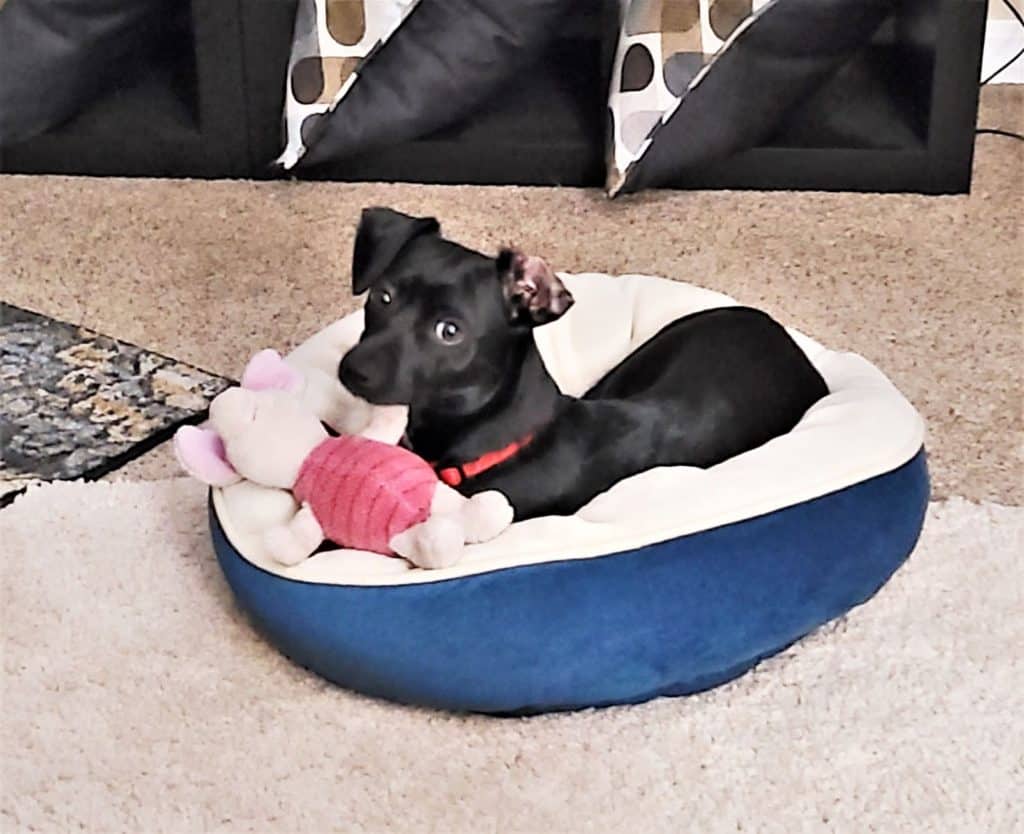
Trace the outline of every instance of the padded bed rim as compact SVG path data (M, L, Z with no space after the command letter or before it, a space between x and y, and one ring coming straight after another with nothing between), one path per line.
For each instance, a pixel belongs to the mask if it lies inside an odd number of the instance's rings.
M683 534L660 541L616 551L580 558L567 557L513 565L502 565L454 576L435 571L439 579L416 583L399 583L384 581L377 583L332 583L310 580L269 570L250 559L234 545L218 513L215 498L216 490L211 488L208 493L208 519L215 538L240 559L262 574L290 583L301 585L359 589L388 589L429 586L458 581L484 575L564 563L585 563L597 559L614 558L646 549L660 547L670 543L696 537L722 529L744 524L768 516L778 515L802 506L882 480L922 462L924 475L927 482L927 453L923 446L911 459L889 471L860 482L823 494L812 499L765 513Z

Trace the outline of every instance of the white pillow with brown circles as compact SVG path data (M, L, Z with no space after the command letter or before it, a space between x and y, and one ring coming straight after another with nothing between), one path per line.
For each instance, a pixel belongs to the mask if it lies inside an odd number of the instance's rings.
M307 150L310 133L322 119L340 103L355 80L362 62L396 31L419 0L299 0L287 79L284 114L286 147L277 162L286 169L292 168Z
M699 84L715 57L729 47L734 39L756 16L759 10L774 0L623 0L623 18L613 72L609 100L610 120L607 189L613 197L624 184L629 167L642 157L649 146L652 131L671 116L685 95Z

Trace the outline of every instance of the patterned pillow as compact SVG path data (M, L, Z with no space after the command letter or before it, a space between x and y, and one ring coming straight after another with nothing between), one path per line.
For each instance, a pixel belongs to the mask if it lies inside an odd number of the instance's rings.
M784 121L791 107L814 90L862 47L894 8L898 0L623 0L624 11L609 97L610 126L607 187L610 195L668 182L682 172L721 159L763 140Z
M327 113L338 106L356 79L361 64L394 33L419 0L299 0L291 55L289 63L285 101L286 147L277 163L288 169L292 168L306 152Z
M290 65L286 111L288 146L278 162L286 168L300 170L424 136L467 117L527 65L558 35L565 16L578 9L579 0L300 0Z
M623 186L628 169L647 149L652 131L672 113L684 95L698 84L716 54L729 43L729 38L751 22L753 13L771 0L623 0L625 9L618 45L609 104L612 117L612 130L607 188L613 196Z

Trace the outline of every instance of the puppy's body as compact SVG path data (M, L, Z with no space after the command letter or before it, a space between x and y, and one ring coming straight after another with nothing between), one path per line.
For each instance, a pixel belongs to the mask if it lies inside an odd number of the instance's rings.
M825 393L824 384L783 328L764 314L748 308L719 308L674 321L623 361L580 399L564 396L547 373L533 343L523 346L524 360L518 380L512 380L500 400L520 407L502 407L469 421L446 421L438 415L412 413L409 436L414 450L443 466L469 462L524 437L534 436L510 461L466 480L459 487L468 494L489 489L501 490L510 500L518 518L571 513L621 479L656 466L679 465L711 466L793 429L811 403Z
M492 457L492 465L456 484L465 495L496 488L508 497L519 520L545 514L569 514L623 478L659 465L711 466L787 432L827 390L823 380L782 327L762 312L740 307L720 308L687 316L672 323L631 354L580 399L562 395L544 367L533 338L532 327L558 317L572 304L571 296L542 261L507 251L494 260L440 238L435 221L419 220L380 209L365 212L356 247L354 282L357 293L372 286L364 338L340 364L341 380L356 393L376 403L402 403L410 405L409 441L413 450L445 471ZM509 449L512 454L494 464L494 452Z

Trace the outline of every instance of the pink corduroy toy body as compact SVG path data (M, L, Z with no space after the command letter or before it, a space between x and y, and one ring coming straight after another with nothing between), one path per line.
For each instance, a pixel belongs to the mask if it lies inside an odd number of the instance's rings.
M404 431L404 415L399 426L385 409L367 426L366 435L329 436L318 416L310 412L299 395L303 380L274 351L264 351L252 358L239 387L226 390L210 404L210 428L184 427L176 433L174 446L179 460L189 473L211 486L227 487L243 479L276 490L290 490L296 505L294 514L283 523L269 523L262 535L268 554L279 563L294 565L311 556L326 538L343 547L403 557L420 568L448 567L460 559L467 543L483 542L500 534L512 522L512 507L500 492L482 492L468 499L440 481L432 468L418 456L394 444Z
M318 445L304 461L292 491L296 500L309 505L327 539L346 547L394 555L391 541L402 532L429 519L433 500L439 482L433 469L418 456L404 449L357 436L330 437Z

